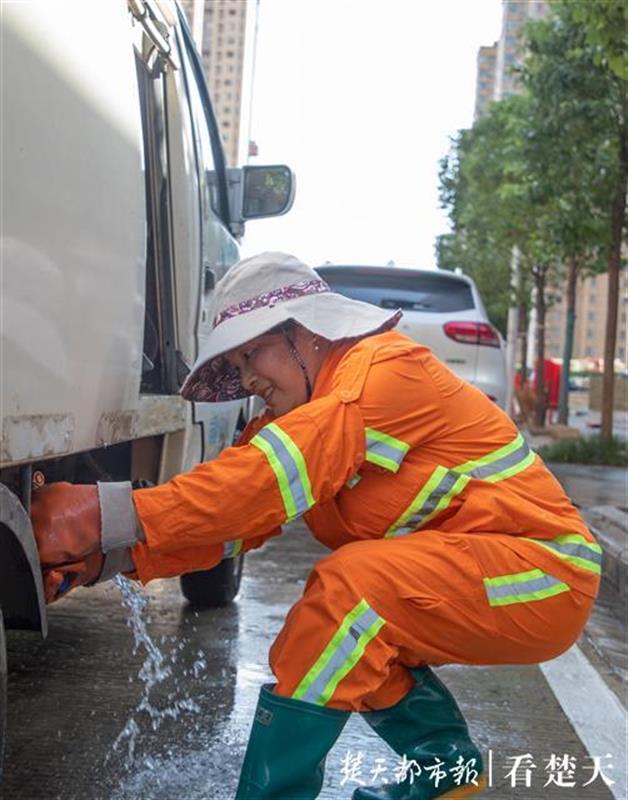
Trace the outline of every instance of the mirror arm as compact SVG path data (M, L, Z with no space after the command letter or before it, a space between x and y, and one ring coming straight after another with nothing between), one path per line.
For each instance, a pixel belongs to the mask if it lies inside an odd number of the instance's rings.
M233 236L239 241L243 236L245 227L245 221L242 213L243 203L244 174L242 168L229 168L226 170L227 178L227 184L229 203L229 229Z

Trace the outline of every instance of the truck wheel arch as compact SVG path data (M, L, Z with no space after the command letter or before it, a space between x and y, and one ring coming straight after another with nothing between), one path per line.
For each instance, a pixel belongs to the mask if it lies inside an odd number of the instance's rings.
M40 631L44 638L47 634L47 616L42 575L37 548L29 517L19 499L4 485L0 483L0 605L6 627Z

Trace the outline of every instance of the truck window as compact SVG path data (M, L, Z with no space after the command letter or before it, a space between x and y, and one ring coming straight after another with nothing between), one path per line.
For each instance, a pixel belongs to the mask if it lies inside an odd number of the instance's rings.
M136 63L143 133L147 226L147 250L142 378L140 390L144 393L173 394L178 392L175 316L174 304L171 208L168 164L167 117L165 77L157 58L153 57L148 63L136 52Z
M228 206L224 155L217 124L203 73L203 69L196 52L185 16L179 11L183 41L181 53L186 79L195 134L195 141L199 166L204 222L206 213L212 211L228 224Z
M227 230L228 206L225 163L221 140L201 66L186 24L182 24L183 44L181 51L181 62L187 86L197 162L201 209L201 253L203 272L203 290L207 303L211 304L210 294L215 282L222 276L228 267L238 259L237 245ZM207 322L207 315L203 314L202 321Z

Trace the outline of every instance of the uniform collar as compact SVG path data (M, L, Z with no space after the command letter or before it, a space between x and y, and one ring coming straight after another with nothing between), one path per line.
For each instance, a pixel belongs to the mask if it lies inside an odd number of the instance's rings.
M328 394L332 388L333 377L338 366L345 354L356 344L356 340L342 340L332 344L320 368L315 382L311 400L318 399Z

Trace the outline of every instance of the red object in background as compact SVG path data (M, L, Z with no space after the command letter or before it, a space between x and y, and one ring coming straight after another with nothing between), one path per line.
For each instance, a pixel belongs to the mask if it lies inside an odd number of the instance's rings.
M543 363L544 371L544 386L546 401L547 422L552 423L553 412L558 410L560 394L561 373L562 371L561 366L546 358ZM536 392L538 389L538 361L535 365L534 388Z
M548 359L544 360L544 390L546 401L546 422L551 424L556 411L558 410L560 398L560 389L562 369L561 366ZM536 362L533 374L530 379L536 395L538 392L538 362ZM514 386L518 389L522 388L521 372L517 371L514 377Z
M547 359L544 362L544 377L545 391L548 408L557 408L559 403L561 371L561 366ZM534 383L535 389L537 389L538 361L535 367L535 379Z

